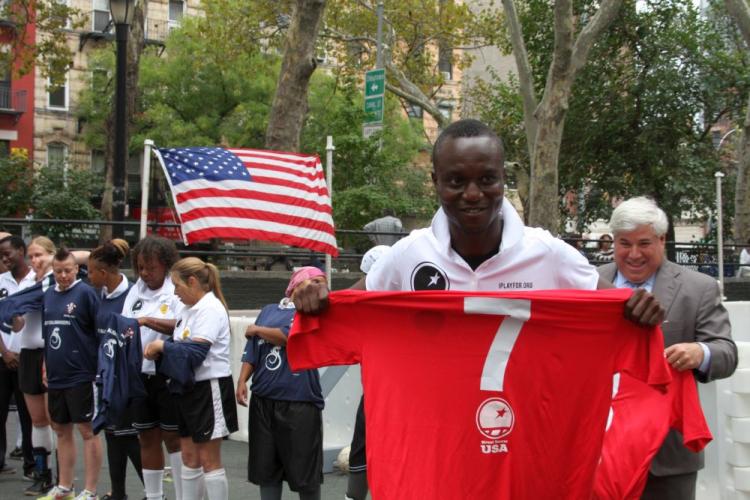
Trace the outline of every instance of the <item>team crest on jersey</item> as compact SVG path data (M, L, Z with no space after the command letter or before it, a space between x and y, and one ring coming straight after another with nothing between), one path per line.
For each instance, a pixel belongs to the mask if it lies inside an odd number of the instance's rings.
M132 328L128 327L123 333L122 336L124 339L128 339L132 338L135 334L134 330Z
M187 327L182 331L181 338L184 340L189 338L190 336L190 329Z
M57 327L55 327L50 335L49 340L49 345L51 349L56 350L61 347L61 343L60 329Z
M143 304L142 300L138 300L132 305L131 310L132 312L136 312L141 310L143 306Z
M164 303L160 305L159 310L162 315L166 315L169 309L167 304Z
M71 302L66 307L67 314L70 315L74 312L77 306L75 303Z
M501 453L508 453L507 440L503 439L510 434L515 423L515 419L513 411L508 402L498 396L484 400L479 406L476 415L476 423L478 431L489 441L481 440L481 451L486 454Z
M2 299L6 298L9 294L7 289L3 288L1 289L0 290L0 299Z
M411 275L411 287L413 291L424 290L446 290L450 289L450 284L446 273L431 262L422 262L416 266Z
M280 347L276 346L266 355L265 361L265 367L270 371L276 371L281 367L282 363L282 359L280 353Z
M117 342L117 340L112 338L108 340L107 340L105 344L103 346L103 350L105 354L108 358L113 359L115 354L115 345Z

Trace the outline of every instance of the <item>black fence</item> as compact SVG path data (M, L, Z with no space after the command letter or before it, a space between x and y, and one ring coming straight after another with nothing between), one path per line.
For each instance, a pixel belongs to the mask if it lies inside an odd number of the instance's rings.
M325 254L261 241L239 242L227 242L217 240L188 246L176 241L182 255L195 255L215 263L223 269L239 271L246 270L256 271L289 270L296 266L307 265L323 266ZM124 228L124 238L133 245L138 241L139 221L112 222L95 220L32 219L0 218L0 229L29 238L38 234L53 235L54 243L63 243L72 248L90 249L98 245L101 226L119 226ZM340 251L339 256L333 259L333 268L341 272L359 272L359 263L364 253L377 242L380 236L404 236L408 233L375 232L337 229L336 233ZM718 277L718 254L716 245L700 243L668 242L667 249L670 259L683 266L714 277ZM724 277L737 276L739 269L739 255L743 247L734 245L724 245ZM577 239L568 241L583 253L592 264L599 265L606 262L599 253L597 248L598 240ZM180 225L169 223L148 224L148 232L167 235L174 237Z

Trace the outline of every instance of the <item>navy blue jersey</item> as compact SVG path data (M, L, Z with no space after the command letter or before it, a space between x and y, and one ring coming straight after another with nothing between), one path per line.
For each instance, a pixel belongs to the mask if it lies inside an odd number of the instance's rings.
M124 304L130 289L133 285L131 282L127 282L127 289L122 293L112 298L108 298L104 296L101 296L98 314L103 315L103 321L107 321L109 313L122 314Z
M105 427L111 428L121 421L127 407L131 399L146 396L141 377L142 352L140 338L140 328L136 319L126 318L118 313L109 313L105 315L99 313L97 317L97 329L100 336L100 346L98 352L98 365L96 379L99 390L99 403L97 415L94 421L94 433Z
M241 360L250 364L254 367L251 388L252 392L266 398L287 401L310 402L322 409L324 405L318 371L314 369L292 373L287 360L286 348L274 345L257 336L248 340ZM257 318L255 324L259 326L281 329L284 335L288 335L295 312L294 307L284 307L277 304L271 304L264 307Z
M97 351L99 340L96 330L95 318L99 307L99 296L91 286L79 280L71 288L60 292L53 287L48 289L44 296L43 323L43 334L45 342L45 353L48 387L52 389L64 389L95 380L97 363Z
M48 289L55 287L54 277L50 274L34 285L18 292L8 297L4 300L0 301L0 331L10 334L13 316L20 316L29 312L38 311L42 310L44 296Z
M158 357L155 364L157 372L169 378L168 387L171 394L183 394L191 390L195 384L195 371L201 365L208 355L211 345L207 342L199 342L190 340L178 341L170 338L164 341L162 355Z

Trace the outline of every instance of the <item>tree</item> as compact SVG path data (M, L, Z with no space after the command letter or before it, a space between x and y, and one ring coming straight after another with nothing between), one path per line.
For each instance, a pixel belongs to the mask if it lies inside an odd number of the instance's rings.
M725 43L723 33L715 21L703 19L689 0L662 0L637 10L634 2L627 2L618 17L592 50L586 67L581 70L575 93L571 96L559 155L560 188L558 195L570 192L577 194L579 230L591 220L610 217L613 199L645 194L654 196L671 218L685 211L704 213L713 203L713 174L717 159L711 143L710 127L739 108L748 88L745 62L738 59L738 51ZM528 167L528 152L525 138L517 127L521 106L519 85L512 79L508 84L499 81L479 85L470 94L479 101L480 116L494 126L507 139L509 159ZM534 67L547 67L553 42L548 28L553 20L534 15L540 12L535 4L524 12L521 18L528 41L528 56Z
M750 239L750 100L746 107L744 120L742 124L736 178L734 206L735 210L734 225L734 232L735 240L744 243ZM746 48L750 48L750 8L745 0L724 0L727 10L735 22L745 42Z
M496 44L503 13L492 7L474 13L466 3L449 0L401 0L384 2L384 24L383 48L388 90L411 105L423 108L441 127L448 124L439 107L440 102L448 97L445 93L446 74L466 68L473 61L470 52L462 50ZM361 78L365 70L375 68L377 20L375 0L353 2L349 0L329 0L328 12L321 35L327 49L343 67L344 73Z
M100 218L98 212L91 203L92 196L102 191L103 183L93 172L78 168L65 168L61 166L43 166L35 175L33 192L31 199L35 218L48 219L96 220ZM91 228L82 227L78 224L51 225L39 224L34 224L32 228L35 233L46 235L54 241L62 241L71 239L77 235L82 236L81 232Z
M3 180L4 188L2 195L0 195L0 217L16 217L25 213L29 205L33 189L33 167L26 155L12 154L9 157L0 159L0 176Z
M534 226L540 226L555 232L559 231L558 186L558 161L565 120L574 83L578 74L587 61L589 53L595 41L617 16L623 0L602 0L598 5L574 15L573 0L556 0L552 11L554 18L554 45L541 99L538 98L521 25L514 0L503 0L511 43L519 76L520 89L523 100L524 120L531 163L529 215L529 223Z
M158 147L215 145L262 148L281 62L279 57L248 43L243 50L232 42L218 49L213 45L224 28L198 19L189 19L169 36L164 54L148 51L142 57L138 100L139 107L134 119L131 152L140 149L145 138L153 139ZM400 215L422 216L435 205L428 192L429 174L423 169L412 167L416 156L423 146L422 129L402 116L397 99L387 98L386 117L389 126L382 138L382 148L378 147L380 138L362 139L361 124L363 120L362 95L358 78L317 72L310 81L309 103L301 136L301 150L325 157L325 135L333 135L337 149L335 156L334 216L338 227L361 227L362 221L379 215L384 203L393 203ZM93 84L84 90L79 111L86 124L83 134L88 145L99 149L106 139L103 124L111 102L101 91L89 90L102 86ZM236 1L223 12L240 24L251 20ZM101 68L112 68L114 59L110 50L104 50L93 56ZM359 189L361 204L355 208L354 195L350 189ZM210 57L214 50L222 51L224 57Z
M315 52L316 38L326 5L325 0L296 0L283 51L283 59L266 134L266 148L288 151L298 151L301 132L307 110L307 96L310 79L316 67Z
M14 77L18 78L29 73L36 67L43 78L49 78L53 85L61 83L73 62L74 52L68 45L68 30L81 27L85 23L85 19L80 10L70 7L64 2L53 0L14 0L4 3L0 9L0 16L11 24L13 34L2 39L11 49L6 51L0 51L0 58L4 67L12 68ZM30 27L35 27L38 36L31 36Z

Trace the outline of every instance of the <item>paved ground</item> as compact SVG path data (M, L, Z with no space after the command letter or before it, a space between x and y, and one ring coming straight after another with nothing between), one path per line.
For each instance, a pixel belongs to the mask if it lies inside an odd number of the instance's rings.
M229 481L230 500L259 500L260 496L257 487L246 481L247 449L247 443L228 440L222 444L222 457ZM0 475L0 500L16 500L29 497L24 497L22 492L30 483L24 479L21 473L21 461L8 460L8 464L17 468L17 475ZM331 473L325 475L321 498L327 500L340 500L344 498L347 480L347 476L339 473ZM134 470L130 467L128 471L127 489L130 500L140 500L143 496L142 486ZM105 450L105 463L102 469L99 482L99 494L106 493L110 487ZM9 441L14 442L15 438L14 415L10 415L8 427L8 433ZM165 482L165 492L169 500L174 499L174 490L171 482ZM76 469L76 486L80 486L78 479L83 477L80 453ZM290 491L285 487L283 500L298 499L297 495Z

